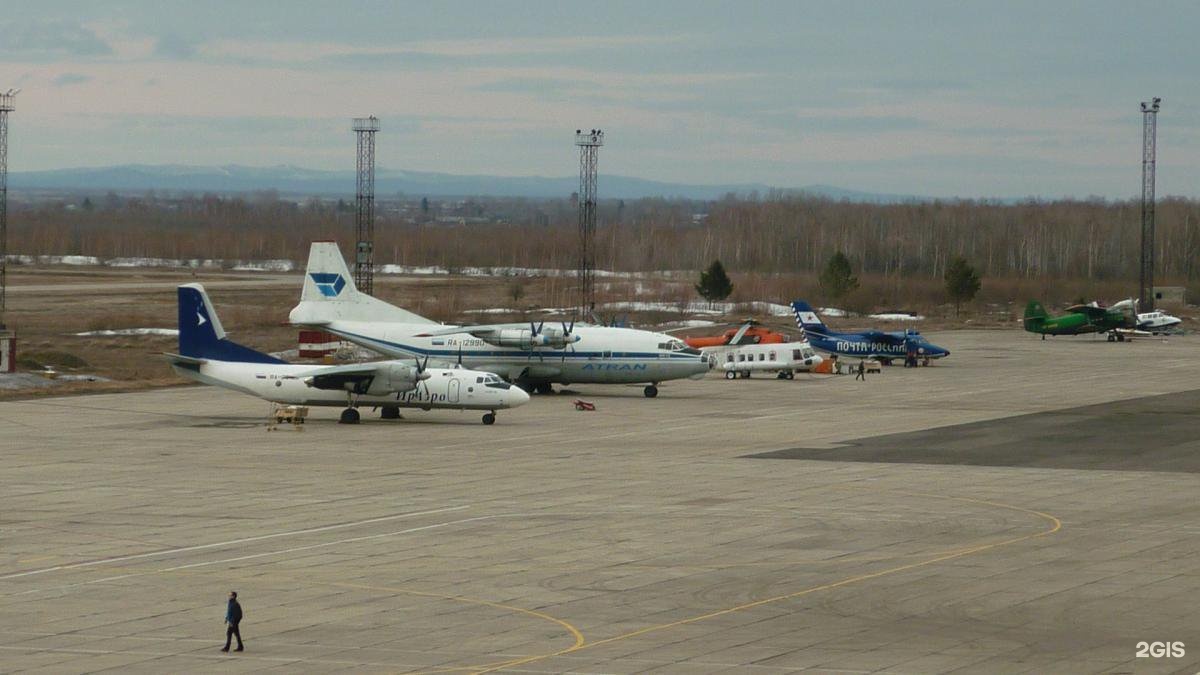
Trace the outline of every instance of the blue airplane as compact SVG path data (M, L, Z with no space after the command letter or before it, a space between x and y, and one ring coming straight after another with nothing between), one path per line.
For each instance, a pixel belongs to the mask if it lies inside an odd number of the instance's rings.
M814 349L836 355L862 358L876 358L885 363L889 363L894 359L904 359L911 351L919 360L947 357L950 352L931 343L916 330L892 331L869 330L852 333L834 332L825 325L806 301L794 301L792 305L798 325Z

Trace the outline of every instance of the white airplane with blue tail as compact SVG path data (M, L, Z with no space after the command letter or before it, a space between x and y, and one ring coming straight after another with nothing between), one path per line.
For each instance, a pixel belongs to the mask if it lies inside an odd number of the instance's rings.
M563 323L552 325L530 323L459 326L441 324L358 291L335 242L312 243L300 302L288 316L292 324L322 330L391 357L429 358L435 362L454 363L493 373L538 393L550 393L553 384L644 384L645 397L657 396L659 382L684 378L702 378L711 366L700 352L671 335L635 329Z
M383 419L398 419L400 408L469 410L484 411L483 424L494 424L497 410L519 407L531 400L526 392L503 381L492 373L458 368L429 368L427 361L397 360L330 366L291 364L229 340L206 293L200 283L178 286L179 353L166 355L175 372L187 379L236 391L277 403L308 406L344 406L340 419L341 423L356 423L360 420L359 406L379 407Z

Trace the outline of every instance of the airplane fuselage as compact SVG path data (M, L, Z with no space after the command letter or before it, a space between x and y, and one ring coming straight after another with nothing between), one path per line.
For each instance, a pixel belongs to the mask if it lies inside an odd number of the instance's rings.
M868 358L881 357L887 359L904 359L907 354L907 347L902 336L899 342L887 342L871 339L864 334L844 333L833 333L821 334L811 329L806 329L805 335L809 343L816 349L827 353L856 358ZM945 350L922 340L915 344L919 358L937 359L948 355Z
M293 405L346 407L348 402L347 391L314 388L305 383L303 377L311 375L321 367L313 365L249 363L208 360L200 364L172 363L172 368L181 376L199 382L237 391L273 402ZM381 396L363 395L355 397L356 404L366 406L392 406L404 408L472 410L498 410L517 406L528 400L527 394L505 384L501 387L486 384L478 380L487 374L468 370L429 368L430 377L409 390Z
M456 363L460 360L464 367L495 373L509 380L541 381L566 384L590 384L651 383L702 375L708 371L709 363L695 350L684 351L670 346L685 347L679 340L667 335L632 329L576 325L572 333L579 340L563 348L541 347L528 348L500 346L470 334L467 327L462 333L447 333L451 326L416 325L353 321L334 321L319 328L392 357L429 357L433 362ZM420 335L427 332L438 333L434 335Z

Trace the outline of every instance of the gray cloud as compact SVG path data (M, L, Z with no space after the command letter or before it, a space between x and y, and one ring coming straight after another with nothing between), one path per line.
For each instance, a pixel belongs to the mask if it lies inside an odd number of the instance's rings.
M68 86L78 84L82 84L91 81L93 77L76 73L64 73L53 80L53 84L58 87Z
M199 43L197 39L185 37L175 33L170 33L157 39L153 53L157 57L175 60L186 60L196 57L196 48Z
M0 26L0 34L5 36L4 53L10 57L17 56L26 58L49 59L67 56L107 56L113 53L112 47L89 28L78 22L69 20L9 22Z

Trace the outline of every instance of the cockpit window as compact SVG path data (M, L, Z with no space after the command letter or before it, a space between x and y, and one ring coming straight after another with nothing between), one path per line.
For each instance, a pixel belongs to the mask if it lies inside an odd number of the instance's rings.
M493 381L489 381L485 383L485 386L492 388L501 389L505 390L510 389L512 385L508 383L501 381L497 380Z
M701 353L700 351L687 345L687 344L680 340L670 340L670 341L657 344L659 350L684 353L686 354L697 355Z

